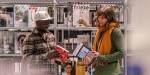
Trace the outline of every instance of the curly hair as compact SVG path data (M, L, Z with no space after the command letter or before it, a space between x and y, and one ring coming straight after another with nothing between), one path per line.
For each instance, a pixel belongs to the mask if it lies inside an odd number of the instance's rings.
M116 22L117 24L117 20L115 18L115 13L113 9L111 8L105 10L104 11L100 10L98 10L96 14L98 20L99 15L100 16L105 16L108 21L106 22L108 23L112 22Z

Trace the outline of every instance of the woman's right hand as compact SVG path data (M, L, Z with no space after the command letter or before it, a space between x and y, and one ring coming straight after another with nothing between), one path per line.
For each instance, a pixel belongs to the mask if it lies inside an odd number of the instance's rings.
M95 57L98 57L100 54L98 52L94 51L92 51L95 55Z

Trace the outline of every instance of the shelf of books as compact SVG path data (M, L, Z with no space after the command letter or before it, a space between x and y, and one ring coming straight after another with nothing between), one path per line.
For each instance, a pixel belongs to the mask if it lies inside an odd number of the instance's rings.
M76 45L75 43L79 43L79 39L81 41L87 41L89 47L91 47L92 40L94 36L94 34L96 30L96 24L95 26L96 18L96 13L97 9L101 9L102 10L104 8L110 7L114 8L115 11L117 16L116 17L120 22L122 29L124 28L123 24L124 18L123 8L123 4L121 4L121 0L117 2L116 3L116 0L109 1L111 0L105 1L93 1L89 2L83 1L84 2L79 1L75 1L69 0L61 1L54 0L55 3L56 1L56 7L57 15L55 16L57 20L53 20L50 25L49 30L53 32L57 39L57 42L62 44L63 46L72 50L74 49ZM1 49L0 53L3 54L12 54L19 53L19 50L17 49L18 43L17 45L17 40L18 36L23 34L29 33L33 30L35 26L34 19L34 15L36 12L37 11L48 11L49 15L53 18L55 19L54 16L54 6L52 5L48 5L50 6L44 5L46 6L40 5L38 7L38 3L41 3L40 0L38 1L40 2L31 2L19 2L19 0L13 0L16 2L12 4L10 4L0 5L0 9L1 13L0 16L2 17L0 20L0 34L2 35L0 39L1 41ZM27 3L32 3L36 4L37 3L37 5L32 5ZM60 5L64 3L67 3L67 5ZM51 0L47 0L47 3L49 1ZM88 40L83 40L85 38ZM43 4L46 3L46 2L43 2ZM96 3L98 4L93 4ZM56 21L58 22L53 22ZM53 24L56 23L58 24ZM7 34L9 35L4 35Z

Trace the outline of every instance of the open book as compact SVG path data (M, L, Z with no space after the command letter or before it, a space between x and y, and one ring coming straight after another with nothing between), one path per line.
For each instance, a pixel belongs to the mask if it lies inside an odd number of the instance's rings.
M94 52L90 50L92 49L89 49L89 48L85 46L81 43L82 44L77 45L76 49L74 50L73 55L78 57L82 59L83 59L83 63L88 64L86 65L90 65L92 62L93 64L93 62L96 58L98 56L98 52Z
M59 59L63 62L66 62L68 60L69 56L69 51L62 47L58 45L57 44L54 48L55 50L58 54Z

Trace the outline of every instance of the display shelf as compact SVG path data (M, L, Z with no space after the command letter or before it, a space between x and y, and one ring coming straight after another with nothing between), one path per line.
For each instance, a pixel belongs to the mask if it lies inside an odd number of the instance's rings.
M16 54L0 54L0 57L22 57L22 54L18 54L20 53ZM69 57L77 57L72 55L74 54L69 54Z
M58 3L66 3L70 2L75 3L94 3L92 4L97 3L122 3L124 1L122 0L57 0Z
M33 28L31 27L0 27L0 31L26 31L33 30Z
M2 30L7 31L30 31L34 29L34 27L0 27L0 31L4 31ZM50 27L49 30L53 30L57 28L54 27Z
M78 30L83 31L92 30L90 31L96 30L96 27L49 27L49 30L55 30L53 29L62 30ZM2 30L7 31L20 31L18 30L23 31L33 30L35 28L33 27L0 27L0 31L4 31Z
M18 4L22 4L35 3L48 3L48 4L56 2L61 3L66 3L70 2L77 3L121 3L125 0L0 0L0 3L4 3L2 4L7 3L5 4L10 3L8 4L12 3L15 4L13 3Z
M83 30L81 31L90 30L96 30L96 27L56 27L56 29L61 30Z
M35 3L43 3L41 4L45 3L49 3L47 4L53 3L53 0L0 0L0 3L4 4L8 4L6 3L11 4L11 3L14 4L22 4Z
M21 57L23 55L19 54L0 54L0 57Z
M18 54L20 53L16 54L0 54L0 57L7 57L5 56L11 57L20 56L21 58L22 54ZM72 55L74 54L69 54L69 57L77 57Z

